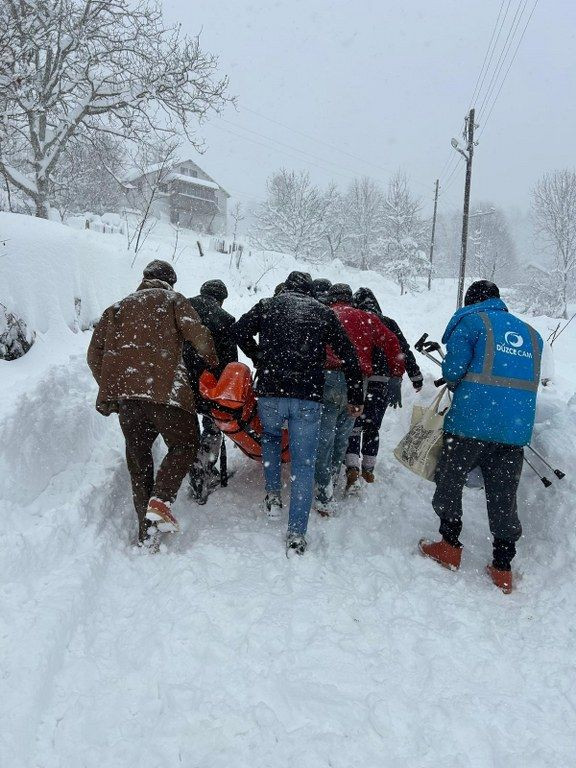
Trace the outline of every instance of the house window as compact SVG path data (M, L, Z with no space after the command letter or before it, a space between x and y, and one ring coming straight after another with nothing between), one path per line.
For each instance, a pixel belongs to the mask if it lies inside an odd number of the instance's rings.
M183 175L189 176L192 177L197 177L197 172L191 169L187 166L181 166L179 170L179 172Z

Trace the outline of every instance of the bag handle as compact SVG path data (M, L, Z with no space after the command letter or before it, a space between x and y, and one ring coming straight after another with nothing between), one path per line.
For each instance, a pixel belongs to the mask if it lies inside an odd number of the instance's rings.
M440 413L440 405L442 400L448 389L447 385L444 385L439 391L435 398L430 404L426 410L431 410L436 414Z

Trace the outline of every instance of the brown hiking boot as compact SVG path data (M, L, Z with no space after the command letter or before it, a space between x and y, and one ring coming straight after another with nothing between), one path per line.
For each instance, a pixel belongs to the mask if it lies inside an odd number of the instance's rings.
M513 590L513 582L512 571L501 570L496 568L492 565L487 565L486 570L494 585L500 589L505 594L510 594Z
M359 488L359 481L360 473L359 469L352 467L348 467L346 470L346 484L344 493L345 495L352 494L358 492Z
M434 560L444 567L453 571L458 570L461 561L462 547L456 547L451 545L443 539L438 542L432 542L426 539L421 539L418 546L421 553L426 557Z
M363 469L362 472L362 478L368 483L374 483L375 478L374 473L373 471L365 469Z

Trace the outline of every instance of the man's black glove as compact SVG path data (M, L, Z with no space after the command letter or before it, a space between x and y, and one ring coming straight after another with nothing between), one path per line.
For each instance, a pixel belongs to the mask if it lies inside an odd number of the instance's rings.
M401 389L401 384L402 380L401 377L390 377L388 384L387 401L389 406L395 409L398 407L402 408Z
M423 348L426 352L431 353L431 352L440 351L441 347L440 343L432 341L428 341L423 344Z
M418 375L411 378L412 385L416 392L420 392L423 386L423 378L422 373Z

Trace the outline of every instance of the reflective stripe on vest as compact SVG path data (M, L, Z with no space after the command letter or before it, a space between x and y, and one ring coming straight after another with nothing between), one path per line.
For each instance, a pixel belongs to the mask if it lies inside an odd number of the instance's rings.
M475 383L499 387L511 388L533 392L537 391L540 377L541 357L537 332L530 325L525 324L529 331L532 345L533 376L531 380L510 377L494 376L493 370L496 346L492 323L488 314L483 312L478 314L483 322L486 332L486 348L482 373L467 373L462 379Z

